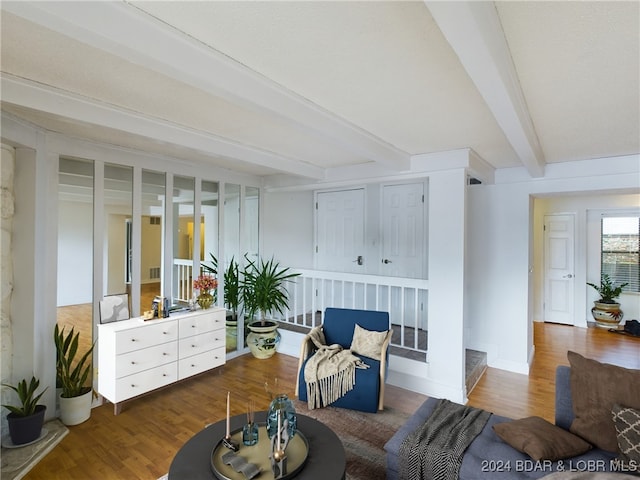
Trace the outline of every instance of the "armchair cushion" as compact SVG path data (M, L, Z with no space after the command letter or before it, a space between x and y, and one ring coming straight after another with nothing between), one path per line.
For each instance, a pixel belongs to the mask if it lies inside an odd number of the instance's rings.
M350 349L353 354L360 355L377 360L381 359L382 348L390 333L390 331L371 331L363 328L356 324L354 330L353 338Z
M387 331L389 328L389 316L387 312L336 308L326 308L323 323L323 331L327 345L338 344L346 349L350 348L353 338L355 324L359 324L361 327L371 331Z

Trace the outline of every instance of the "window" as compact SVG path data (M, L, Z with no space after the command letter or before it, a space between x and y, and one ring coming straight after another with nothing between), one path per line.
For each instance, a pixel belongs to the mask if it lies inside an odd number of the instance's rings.
M619 285L623 283L629 283L622 291L629 292L640 292L640 216L629 216L625 217L602 217L601 272L609 275L614 285Z

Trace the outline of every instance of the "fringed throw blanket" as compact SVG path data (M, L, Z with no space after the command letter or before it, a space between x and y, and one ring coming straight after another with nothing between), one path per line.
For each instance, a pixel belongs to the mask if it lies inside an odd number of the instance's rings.
M445 400L440 400L426 422L406 438L401 445L399 453L400 480L457 480L464 453L467 447L483 429L491 414L483 410L461 405Z
M316 327L309 334L312 340L318 349L305 364L304 375L307 391L308 408L312 409L324 407L336 401L353 388L355 384L355 368L369 368L358 357L352 354L350 350L345 350L338 344L328 346L324 344L324 336L320 328Z

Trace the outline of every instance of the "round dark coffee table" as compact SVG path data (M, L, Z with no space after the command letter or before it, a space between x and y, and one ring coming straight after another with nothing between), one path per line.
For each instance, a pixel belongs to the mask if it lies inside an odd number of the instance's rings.
M297 414L297 428L304 434L309 444L309 451L305 465L295 478L302 479L335 480L345 480L346 460L344 448L340 440L334 432L322 423L312 418ZM189 439L177 453L170 466L168 480L211 480L215 477L211 468L211 456L213 449L226 433L226 419L207 427ZM246 415L238 415L230 418L230 430L234 431L241 428L246 421ZM259 423L264 423L266 419L266 411L256 413L255 420Z

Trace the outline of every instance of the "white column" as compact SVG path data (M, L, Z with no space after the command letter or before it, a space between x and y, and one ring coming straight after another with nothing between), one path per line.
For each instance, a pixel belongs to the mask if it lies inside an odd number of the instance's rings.
M433 396L445 397L461 403L466 402L465 382L464 319L465 242L466 230L466 172L463 168L454 170L437 172L429 176L428 199L429 242L428 249L428 279L429 283L428 306L428 350L427 354L429 390Z

